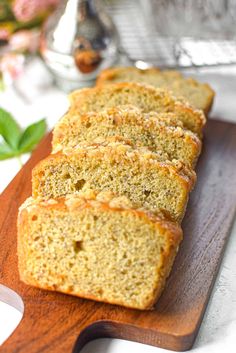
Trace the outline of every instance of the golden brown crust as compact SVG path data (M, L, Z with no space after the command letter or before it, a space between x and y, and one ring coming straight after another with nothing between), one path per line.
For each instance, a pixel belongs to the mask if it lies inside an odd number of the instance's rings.
M38 197L38 189L40 180L40 176L46 167L55 165L59 162L71 163L71 159L92 158L98 160L107 159L115 163L128 163L138 161L143 168L161 168L169 174L175 174L182 182L185 188L190 192L195 184L196 180L196 173L181 162L176 160L176 161L163 160L162 155L155 152L155 153L145 148L133 148L132 146L121 143L109 143L109 141L104 141L104 143L85 144L76 148L69 148L50 155L35 166L32 172L32 192L34 197Z
M106 138L109 139L116 134L120 133L127 137L127 131L126 127L134 126L134 129L128 135L136 146L143 146L149 144L150 149L154 151L159 148L167 153L170 159L176 158L193 167L194 167L201 151L201 140L192 132L183 128L182 122L177 120L175 114L171 113L157 113L153 112L144 114L139 108L131 106L119 106L119 107L107 109L98 113L94 112L86 113L82 115L67 113L56 125L53 134L53 139L52 144L53 148L53 152L59 151L69 146L74 147L82 142L90 143L97 135L96 141ZM186 159L181 158L175 154L176 150L173 151L173 145L168 149L168 142L164 147L163 142L159 143L158 133L162 135L161 139L168 138L176 138L178 141L183 140L191 154L186 155ZM136 131L137 127L139 130L139 136ZM97 125L97 130L94 129ZM89 130L92 129L92 134ZM156 144L155 149L153 146Z
M191 130L196 133L200 136L202 136L202 130L206 122L206 118L201 110L193 108L185 99L181 98L177 98L171 94L171 92L166 89L156 88L150 85L133 82L121 82L117 83L113 83L109 85L105 85L99 86L92 88L86 88L74 91L69 96L69 100L71 105L69 111L72 114L76 113L83 114L86 112L91 111L91 109L88 110L87 103L87 98L93 96L98 98L102 91L107 95L107 100L109 101L109 94L115 95L121 92L127 93L127 89L129 92L139 92L140 95L149 95L154 100L162 102L162 112L171 112L178 113L180 117L187 114L188 118L192 120L192 126Z
M98 208L102 210L110 210L116 212L129 212L134 214L139 217L143 218L147 222L155 223L168 233L171 245L179 243L182 238L182 231L178 223L166 218L164 214L159 211L155 212L148 211L142 208L140 208L133 203L125 196L117 196L113 193L108 191L103 191L101 192L93 190L88 190L85 192L81 192L78 194L73 194L58 198L46 200L35 199L31 197L26 200L19 209L19 215L24 214L26 209L28 213L32 211L34 213L44 208L47 209L51 209L60 210L64 212L79 212L86 208Z
M93 121L93 119L97 119L101 121L101 122L105 120L105 118L112 117L114 125L122 125L124 121L132 125L136 125L143 126L148 129L153 129L157 125L162 125L168 127L180 128L184 129L181 120L176 119L176 115L173 113L157 113L153 112L147 113L142 113L142 111L136 107L131 105L122 105L124 106L119 106L100 111L101 112L88 112L83 114L79 114L69 110L55 126L53 133L54 135L58 133L57 131L60 127L61 131L59 132L63 133L63 128L74 128L78 123L85 126ZM189 133L196 139L196 135L187 130L184 130Z
M156 291L154 292L152 300L149 302L148 307L151 310L160 297L165 287L166 280L167 280L170 274L176 256L178 251L178 245L177 247L173 244L169 244L164 250L165 252L162 259L162 263L161 268L162 268L161 273L161 277L159 281L159 286L156 287Z
M215 93L208 83L202 83L193 78L185 78L180 72L172 70L161 70L157 68L150 68L145 70L141 70L137 68L131 67L113 67L115 68L104 69L100 74L97 79L96 85L99 86L108 83L117 82L120 76L128 74L138 74L141 80L143 79L143 82L145 82L145 77L148 76L158 77L160 80L164 81L165 85L170 89L172 88L176 92L179 90L181 93L181 85L189 86L189 91L194 90L200 93L204 96L203 102L198 104L195 108L202 109L207 115L209 112L213 104ZM185 96L186 99L190 97Z

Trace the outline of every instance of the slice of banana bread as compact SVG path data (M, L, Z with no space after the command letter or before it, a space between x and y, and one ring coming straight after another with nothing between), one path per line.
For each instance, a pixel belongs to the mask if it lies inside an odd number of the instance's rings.
M97 85L106 84L117 82L138 82L152 85L156 87L170 89L176 97L183 96L194 108L201 109L207 114L210 110L213 103L215 93L209 85L205 83L202 83L192 78L186 78L179 72L170 70L162 71L157 68L151 68L146 70L142 70L132 67L115 67L102 71L97 80Z
M165 212L170 218L181 221L184 214L190 190L191 190L195 181L195 173L181 162L177 161L172 162L165 160L165 156L152 152L145 148L135 148L129 145L118 142L105 142L65 150L49 156L38 164L33 170L32 177L32 181L33 197L52 198L74 193L81 190L91 189L95 189L99 191L109 190L120 196L124 195L128 197L140 207L143 206L149 210L154 210L159 209Z
M124 197L113 198L109 193L96 194L91 192L86 195L69 196L65 198L53 199L46 201L40 201L30 198L21 206L18 219L18 264L21 280L30 285L44 289L62 292L81 297L142 310L152 308L164 288L165 282L169 274L182 237L182 230L177 224L169 221L160 216L137 209Z
M132 82L133 83L119 83L108 85L103 85L92 88L86 88L72 92L69 96L71 104L70 111L71 115L67 115L61 120L69 119L72 114L78 113L82 115L88 112L101 112L99 111L109 108L113 108L122 105L132 105L138 107L145 113L153 111L160 113L175 113L177 119L182 121L185 128L194 132L201 136L203 127L205 123L205 117L202 111L195 109L182 99L178 99L171 95L169 91L163 89L159 89L154 87Z
M88 113L84 115L80 115L76 114L67 119L60 121L55 127L53 133L53 142L52 144L54 153L66 147L74 147L84 141L91 143L98 138L105 138L118 135L129 139L133 145L144 147L146 146L155 152L157 150L164 151L167 155L169 160L175 159L179 160L192 167L194 167L201 150L201 142L197 136L188 130L185 130L180 127L176 127L176 121L171 113L151 113L147 114L143 113L137 108L129 106L124 106L105 110L99 113ZM173 122L172 126L169 125Z

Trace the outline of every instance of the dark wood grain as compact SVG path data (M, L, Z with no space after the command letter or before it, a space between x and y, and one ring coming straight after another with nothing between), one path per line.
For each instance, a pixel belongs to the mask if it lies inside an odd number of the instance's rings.
M27 286L20 282L17 269L16 242L16 219L18 207L31 192L31 169L37 162L48 154L50 150L50 136L46 137L35 152L32 157L3 193L0 200L0 282L13 289L24 299L25 311L23 319L16 330L0 349L4 353L52 352L59 353L79 352L82 346L89 340L100 337L113 337L131 340L179 351L191 348L199 328L217 272L232 222L234 218L236 201L236 125L215 121L209 121L206 131L203 152L198 165L198 181L195 189L191 197L183 225L184 231L184 239L174 265L173 270L161 297L153 311L143 312L77 298L61 294L44 291Z

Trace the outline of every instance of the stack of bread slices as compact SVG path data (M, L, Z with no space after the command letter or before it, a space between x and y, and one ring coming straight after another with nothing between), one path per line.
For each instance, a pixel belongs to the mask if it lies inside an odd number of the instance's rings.
M162 292L178 250L182 237L181 222L185 212L190 192L193 188L196 177L194 169L201 151L203 129L206 119L203 111L209 111L214 95L209 86L183 77L175 72L163 72L154 69L140 72L132 68L117 68L108 70L101 74L96 87L82 89L74 92L69 96L70 102L69 110L56 125L53 134L52 153L35 167L32 174L32 195L20 208L18 220L18 253L20 277L25 283L38 287L137 309L151 309ZM191 105L188 101L194 102L195 106Z

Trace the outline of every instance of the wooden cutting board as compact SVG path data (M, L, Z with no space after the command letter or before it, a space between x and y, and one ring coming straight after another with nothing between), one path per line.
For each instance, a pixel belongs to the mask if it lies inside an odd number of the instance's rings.
M165 289L154 310L143 312L106 304L98 303L69 296L37 289L25 285L19 281L17 266L16 243L16 221L18 206L31 194L31 171L34 165L48 154L50 150L50 135L45 138L28 162L1 195L0 204L0 282L16 291L23 299L25 306L24 317L16 330L6 342L0 348L0 352L8 353L49 352L62 353L79 352L85 343L95 338L102 337L113 337L136 341L152 345L179 351L190 349L196 336L211 292L234 216L236 205L236 125L212 120L208 122L205 135L203 152L197 168L198 180L196 187L191 196L183 225L184 231L184 239Z

